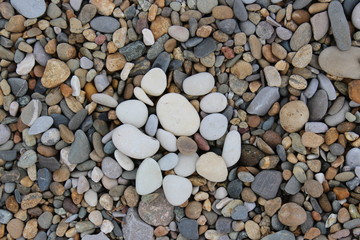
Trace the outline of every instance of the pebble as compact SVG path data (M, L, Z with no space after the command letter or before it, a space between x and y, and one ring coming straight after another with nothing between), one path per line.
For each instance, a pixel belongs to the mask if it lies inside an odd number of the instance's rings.
M2 209L0 209L0 223L3 224L8 224L8 222L12 219L13 215L12 213L6 210Z
M191 76L184 79L183 84L183 89L186 94L194 96L198 96L205 95L211 91L214 86L215 82L215 80L213 76L209 73L205 72L201 73L199 73Z
M107 33L112 33L116 31L120 26L120 25L119 21L112 17L106 16L98 16L91 20L90 24L93 29L100 32Z
M281 173L277 171L273 170L264 170L255 176L255 178L251 185L251 189L260 196L266 199L271 199L275 197L276 196L281 183ZM271 179L272 181L269 180Z
M129 209L122 225L123 234L125 239L138 239L151 240L153 236L153 228L149 225L142 221L138 214L136 209L132 208L129 208ZM135 232L134 229L138 229Z
M0 145L4 144L5 143L9 140L11 136L11 132L8 126L3 124L0 124Z
M28 89L28 83L26 80L19 78L10 78L9 77L8 82L11 88L12 93L16 96L18 97L22 97L23 96L27 93Z
M239 205L235 207L232 212L231 217L233 220L237 220L246 221L248 218L248 211L246 207L242 205Z
M189 176L195 172L196 167L196 163L199 157L200 156L196 153L189 155L185 155L181 153L179 153L178 156L179 160L177 165L175 166L174 170L177 175L185 177Z
M227 167L230 167L234 165L240 160L241 152L241 137L239 133L239 132L232 130L226 135L223 148L222 155Z
M311 39L312 35L311 26L309 23L303 23L297 28L295 32L292 36L290 42L290 46L293 51L297 51L302 47L309 43Z
M294 234L286 230L282 230L275 233L271 234L270 234L264 237L263 240L295 240L295 238Z
M194 48L194 53L195 57L199 58L203 58L207 56L216 50L217 44L216 46L216 41L212 38L209 37L209 38L204 39L202 42L195 47Z
M141 81L141 87L145 92L146 93L152 96L160 96L165 91L167 83L167 78L163 70L159 68L152 68L151 70L146 73L143 77Z
M51 59L47 61L47 62L44 73L43 74L41 80L42 85L46 88L53 88L60 85L62 83L67 80L67 79L70 75L70 70L66 63L63 62L57 59Z
M324 37L328 31L330 25L329 20L328 14L325 10L324 12L318 13L311 17L310 21L311 21L312 28L314 39L317 41Z
M21 62L17 64L16 73L19 75L26 75L31 72L35 64L35 58L33 54L31 53L27 53L25 57Z
M218 5L218 1L216 0L205 0L203 1L198 1L197 4L197 9L202 13L206 14L211 13L212 9Z
M178 164L179 158L177 154L173 153L168 153L159 160L158 163L162 171L167 171L172 169Z
M196 162L196 170L199 175L211 181L216 182L220 182L225 181L228 173L224 159L211 151L200 156L198 160ZM213 167L208 167L211 166Z
M266 66L263 71L264 71L264 74L267 81L267 85L270 87L280 87L281 83L281 77L278 71L275 67L271 66Z
M228 120L227 119L223 114L217 113L212 113L214 114L210 114L203 119L200 124L200 132L201 136L210 141L216 140L222 137L225 133L227 129L227 124Z
M244 21L248 20L248 13L242 0L235 0L233 4L233 9L235 17L239 20L243 22Z
M75 139L71 146L68 157L70 163L74 164L78 164L88 160L91 150L90 146L89 141L85 133L81 130L77 130L75 133ZM78 151L78 149L82 149L82 151Z
M196 220L189 219L187 218L182 218L178 224L178 228L181 235L187 239L198 239L199 237L198 228L198 224Z
M46 9L46 4L44 0L31 0L24 2L20 0L11 0L10 2L13 7L22 15L27 18L37 18L44 14Z
M157 116L163 128L168 131L172 133L176 136L189 136L194 134L199 129L200 123L200 119L197 112L194 108L186 98L179 94L173 93L169 93L162 96L158 101L156 108Z
M160 168L158 164L154 159L150 158L146 158L140 165L136 174L136 182L135 184L136 188L136 192L140 195L145 195L153 192L161 186L162 182L162 177Z
M180 176L172 175L168 175L166 176L165 176L162 183L164 192L166 198L169 202L171 204L174 206L178 206L184 203L190 196L192 192L192 185L190 181L186 178Z
M107 177L112 179L116 179L121 176L122 172L122 169L118 163L113 159L109 157L105 157L102 161L101 169L103 174Z
M262 88L251 102L247 108L246 111L250 114L252 114L262 116L266 114L270 109L273 104L280 98L279 89L275 87L266 87Z
M358 157L360 153L360 148L353 148L349 150L346 155L346 165L352 168L353 169L360 165L360 159Z
M302 207L295 203L290 202L285 204L279 209L278 216L281 223L287 226L294 226L294 227L298 226L302 224L306 221L307 216L305 211Z
M31 126L39 116L42 110L42 106L40 101L35 99L34 99L30 101L22 111L20 117L23 123L29 126Z
M350 50L351 46L351 41L350 30L344 11L341 3L336 1L332 1L334 2L330 2L328 9L328 14L333 34L337 47L342 51L346 51Z
M217 113L222 111L226 108L227 104L227 100L225 96L223 94L216 92L212 93L210 93L201 99L200 104L200 109L203 111L207 113Z
M124 154L117 150L115 150L114 154L115 158L120 166L125 170L127 171L131 171L133 170L135 166L133 161L128 157Z
M31 126L28 132L29 135L36 135L42 133L46 131L53 125L54 121L52 117L46 116L42 116L38 118L37 118L33 124Z
M128 100L120 103L116 108L116 114L118 118L122 123L126 124L130 124L138 128L140 128L145 125L146 122L148 117L148 110L145 104L142 102L138 100Z
M96 93L91 95L91 99L95 102L102 105L109 107L114 108L118 105L118 102L112 97L106 94L100 93Z
M288 132L296 132L302 129L309 118L309 111L306 105L306 104L301 101L293 101L286 104L281 108L280 113L280 123L283 129Z
M144 44L147 46L150 46L154 44L155 42L153 34L150 29L144 28L142 31Z
M158 129L156 134L156 138L160 143L161 146L166 150L170 152L174 152L177 151L176 137L171 133L162 129Z
M188 29L184 27L180 26L170 26L168 30L168 34L175 39L180 42L186 42L189 38L190 34Z
M326 91L322 89L320 89L315 93L313 97L309 99L307 104L309 111L309 121L319 121L323 119L327 112L328 106L328 95Z
M160 146L159 141L142 133L139 129L129 124L123 124L115 129L112 135L112 139L113 143L118 150L124 154L132 158L139 159L144 159L153 156L158 150Z
M27 151L21 155L17 164L18 167L23 168L25 169L30 167L34 165L35 164L37 160L37 156L35 151L33 150L29 150Z

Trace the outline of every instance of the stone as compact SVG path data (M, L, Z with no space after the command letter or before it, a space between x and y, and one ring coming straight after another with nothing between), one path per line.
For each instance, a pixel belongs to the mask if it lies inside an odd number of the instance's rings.
M124 55L127 61L131 61L136 59L142 56L146 51L146 46L140 41L135 41L121 48L119 51L120 54Z
M311 62L312 56L312 46L309 44L307 44L300 48L295 55L292 60L292 65L295 67L300 68L304 68Z
M154 159L150 158L146 158L140 165L136 174L136 182L135 184L136 188L136 192L140 195L144 195L152 193L160 187L161 187L162 181L162 176L160 168L158 164Z
M346 165L350 167L352 169L356 168L356 167L360 166L360 160L358 156L359 156L360 152L360 148L353 148L349 150L346 155Z
M264 39L270 39L272 36L274 32L274 29L272 25L266 21L262 21L260 22L259 22L256 28L256 34L257 34L259 38Z
M231 73L235 75L238 78L242 80L251 75L253 71L252 65L247 62L240 60L241 61L237 61L231 68Z
M170 204L174 206L178 206L184 203L191 196L192 190L192 185L190 181L186 178L180 176L174 175L169 175L165 176L162 183L165 196L167 200Z
M27 53L25 57L21 62L17 64L16 73L19 75L26 75L31 72L35 64L35 58L33 54L31 53Z
M321 89L317 91L313 97L309 99L307 104L309 111L309 121L319 121L323 119L326 114L328 107L328 95L325 90Z
M262 88L251 102L247 108L246 111L250 114L252 114L262 116L266 114L270 109L275 102L280 98L279 89L276 87L266 87Z
M141 81L141 88L148 94L152 96L158 96L162 95L166 88L167 84L167 78L165 73L162 69L158 68L152 68L151 70L146 73L143 77Z
M156 138L160 143L160 144L166 151L173 152L177 151L176 138L173 134L169 132L162 129L158 129L156 134Z
M189 36L190 34L188 29L184 27L180 26L170 26L168 29L168 34L175 39L180 42L186 42L189 38ZM218 0L214 0L216 1Z
M123 234L125 239L138 239L151 240L153 237L153 228L140 219L136 209L132 208L129 208L129 209L122 225Z
M12 219L13 215L12 213L6 210L2 209L0 209L0 223L3 224L8 224L8 222Z
M330 24L328 15L329 14L325 11L318 13L311 17L310 22L311 22L314 39L317 41L319 40L325 36L329 29Z
M267 81L267 85L271 87L280 87L281 83L281 79L280 75L278 71L275 67L271 66L267 66L263 69L265 77Z
M109 178L113 179L117 179L122 173L122 169L118 163L113 159L109 157L105 157L102 161L101 169L104 175Z
M170 224L174 217L174 207L169 203L165 197L164 193L161 191L157 191L157 192L150 194L142 196L141 200L139 204L138 211L140 218L147 223L153 226L166 226Z
M44 0L32 0L24 2L20 0L11 0L10 2L13 7L22 15L27 18L37 18L41 16L45 13L46 8L46 4Z
M17 97L21 97L25 95L27 93L28 89L28 83L26 80L19 78L9 78L8 80L8 84L9 84L11 88L11 92Z
M360 80L353 80L348 84L348 88L349 98L353 101L357 103L360 103Z
M78 164L83 162L89 159L89 156L91 149L89 141L85 133L81 130L77 130L75 133L75 139L73 143L71 145L68 157L68 161L73 164ZM78 150L81 149L81 151Z
M179 94L175 93L169 93L162 96L158 101L156 108L157 116L159 119L160 123L164 129L172 133L176 136L189 136L194 134L199 129L200 123L200 119L195 109L189 102L186 98Z
M91 20L90 24L93 29L100 32L107 33L112 33L119 29L120 25L119 21L112 17L106 16L98 16Z
M173 153L168 153L159 160L158 163L162 171L167 171L172 169L178 164L179 158L177 154Z
M241 165L246 166L256 166L263 157L265 157L265 154L257 148L253 146L248 144L244 144L241 148L241 152L240 161Z
M241 21L245 21L248 20L248 13L246 9L242 0L235 0L233 5L233 9L235 17L239 20Z
M33 150L27 150L26 152L22 154L17 163L17 165L18 167L26 169L32 166L36 163L37 159L37 156L35 151Z
M305 211L302 207L295 203L290 202L283 205L280 209L278 213L278 217L281 223L287 226L295 227L300 225L304 223L306 220L307 216Z
M24 226L25 224L20 220L16 218L10 220L6 226L6 229L8 233L9 233L12 238L16 239L21 237L23 233Z
M282 230L275 233L271 234L268 235L261 239L266 240L295 240L295 238L294 234L286 230Z
M40 114L42 110L42 105L40 101L36 99L34 99L30 101L22 111L20 117L23 123L29 126L31 126L40 115Z
M304 133L301 138L301 141L302 143L305 147L316 148L320 146L324 143L324 138L317 134L312 132L304 132Z
M196 163L196 170L199 175L211 181L216 182L221 182L226 180L228 172L227 169L224 159L211 151L200 156Z
M187 177L194 173L196 169L196 161L197 161L199 157L197 153L195 153L187 155L180 153L179 152L178 157L179 159L177 164L174 169L175 173L180 176Z
M145 125L148 115L148 110L145 104L142 102L138 100L129 100L121 102L117 107L116 110L116 114L118 118L121 122L126 124L130 124L138 128L140 128Z
M295 32L291 38L290 42L290 46L292 50L297 51L302 47L309 43L311 39L312 35L311 26L309 23L303 23L297 28Z
M320 197L323 193L324 192L322 184L315 180L309 179L311 180L306 180L304 186L306 192L312 197L316 198Z
M251 220L245 223L245 230L247 234L250 239L254 239L254 240L262 238L261 237L260 226L255 222Z
M201 1L197 2L197 8L200 12L204 14L208 14L211 13L212 9L216 6L218 5L218 0L203 0L205 1Z
M54 121L52 117L46 116L42 116L38 118L37 118L33 124L31 126L28 132L29 135L36 135L40 133L42 133L46 131L52 126Z
M36 206L41 202L42 198L42 194L38 192L34 193L32 193L25 195L21 202L21 208L25 210L32 208Z
M5 143L9 140L11 136L11 132L9 127L8 126L4 124L0 124L0 145L4 144Z
M194 47L194 53L195 57L199 58L203 58L207 56L215 51L217 47L217 43L213 38L209 37L202 41L201 43Z
M231 217L233 220L237 220L246 221L248 218L248 212L247 208L243 205L239 205L234 208L233 209L231 216Z
M125 59L124 55L123 55L119 53L113 53L115 54L111 54L107 55L106 60L106 69L111 72L119 71L119 70L123 69L126 63L126 59Z
M183 89L186 94L194 96L199 96L204 95L210 92L214 86L215 82L215 80L213 76L209 73L205 72L201 73L199 73L186 78L183 82Z
M351 39L350 30L344 11L341 3L337 1L332 1L329 5L328 10L328 14L330 21L331 27L336 44L338 48L342 51L346 51L350 50L351 46Z
M84 199L86 202L87 203L91 206L95 207L97 205L98 201L98 196L96 192L93 190L91 189L87 191L84 195Z
M159 141L142 133L139 129L129 124L123 124L115 129L112 135L112 139L113 143L118 150L124 154L132 158L139 159L144 159L153 156L158 150L160 146Z
M181 235L187 239L198 239L199 235L198 228L198 224L196 220L186 218L182 218L178 224L178 229Z
M301 101L291 101L286 104L281 108L279 116L280 116L280 123L283 129L288 132L296 132L302 129L309 118L309 111L305 103Z
M41 80L42 85L46 88L53 88L60 85L62 83L67 80L67 79L70 75L70 70L66 63L63 62L57 59L52 59L48 60L42 77Z
M211 114L210 114L204 118L203 119L200 124L200 132L201 136L210 141L216 140L222 137L225 133L227 129L228 124L228 120L227 119L223 114L217 113L213 113Z
M155 42L155 40L153 34L150 29L146 28L145 27L142 31L143 37L143 41L146 46L150 46L154 44ZM126 29L125 30L126 32Z
M48 190L52 180L52 175L50 171L46 168L42 168L37 171L37 177L39 189L42 191L44 191Z
M118 105L118 102L112 97L106 94L102 93L94 93L96 94L92 94L91 97L92 101L94 101L94 102L105 106L108 107L114 108L115 107Z
M131 171L135 168L134 163L129 157L117 150L115 150L114 154L115 158L121 167L127 171Z
M184 154L185 155L189 155L193 154L197 152L198 148L197 144L192 138L184 136L180 136L177 140L176 138L176 146L180 153Z
M251 189L257 194L262 197L268 200L268 199L272 199L276 196L282 181L281 173L279 171L271 170L266 170L262 171L256 175L254 180L251 185Z
M221 93L215 92L208 94L200 100L200 109L205 112L208 113L217 113L222 111L226 108L227 104L227 100L225 96Z

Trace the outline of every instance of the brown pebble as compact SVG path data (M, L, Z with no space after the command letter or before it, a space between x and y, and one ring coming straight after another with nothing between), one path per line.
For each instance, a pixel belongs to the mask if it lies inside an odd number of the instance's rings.
M21 220L14 218L15 219L11 219L6 226L6 229L12 238L16 239L21 237L23 232L24 227L24 223Z
M319 182L315 180L310 179L305 181L304 186L306 193L310 195L312 197L317 198L321 196L324 190L323 191L323 187L320 182Z
M280 209L278 213L278 217L280 222L283 224L287 226L294 227L298 226L302 224L306 221L307 216L305 211L302 207L295 203L290 202L283 205Z
M216 19L222 20L227 19L233 18L234 14L232 9L230 7L222 5L218 6L217 6L212 9L212 16Z
M306 232L304 236L305 239L307 239L311 240L319 236L320 234L321 236L321 232L320 229L313 227L311 228L307 231Z
M200 217L202 210L202 204L199 202L195 201L191 201L186 207L185 210L185 214L188 218L192 219L196 219Z
M338 200L342 200L347 198L351 195L350 194L347 188L341 187L335 187L334 186L333 191L335 194Z
M192 138L185 136L181 136L177 139L176 144L176 145L178 149L180 152L181 153L185 155L190 155L196 153L198 148L197 144Z

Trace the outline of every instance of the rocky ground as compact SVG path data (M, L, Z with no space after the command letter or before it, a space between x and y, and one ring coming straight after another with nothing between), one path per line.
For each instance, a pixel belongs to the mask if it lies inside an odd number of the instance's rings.
M114 239L137 240L203 239L220 240L305 240L351 240L360 238L360 30L360 0L89 0L0 0L0 239L72 239L99 240Z

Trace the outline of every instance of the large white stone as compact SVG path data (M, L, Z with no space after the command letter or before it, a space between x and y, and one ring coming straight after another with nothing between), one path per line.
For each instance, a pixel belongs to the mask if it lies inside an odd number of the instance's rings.
M226 108L227 104L227 100L223 93L215 92L213 93L211 93L202 98L200 102L200 109L205 112L208 113L217 113L222 111Z
M113 133L112 138L113 143L118 150L128 156L132 158L139 159L144 159L148 157L153 156L158 150L160 146L159 141L153 138L148 136L142 132L137 128L129 124L123 124L115 129Z
M232 130L226 135L223 148L222 155L223 158L227 167L230 167L234 165L239 161L241 154L241 137L239 132L235 130Z
M222 114L218 113L212 113L214 114L210 114L204 118L201 122L200 127L200 133L206 140L210 140L211 141L216 140L222 137L225 133L227 129L228 125L228 121L226 117Z
M192 190L192 186L191 182L187 179L186 178L174 175L168 175L164 178L163 183L163 188L165 196L169 203L175 206L178 206L185 202L191 196Z
M162 129L158 129L156 135L156 137L160 143L161 146L166 150L170 152L174 152L177 151L176 141L176 137L170 132Z
M141 81L141 88L148 94L152 96L159 96L165 91L167 83L167 80L166 75L162 69L158 68L153 68L144 75Z
M177 154L175 153L168 153L159 160L158 163L162 171L167 171L172 169L178 164L179 158Z
M227 178L228 172L224 159L216 154L212 152L208 152L200 156L196 163L196 170L199 175L207 179L208 180L215 182L222 182L226 180Z
M142 102L138 100L129 100L121 102L117 107L116 110L116 114L119 120L123 123L130 124L138 128L140 128L145 125L146 122L148 117L148 110L145 104Z
M187 177L194 173L196 169L196 163L199 157L200 156L196 153L190 155L186 155L179 153L178 156L179 160L177 165L175 166L174 170L176 174L185 177Z
M84 199L86 202L88 204L93 207L95 207L97 205L98 201L98 196L96 192L93 190L91 189L87 191L84 195Z
M114 154L115 158L120 166L127 171L132 171L134 168L134 163L129 157L122 153L118 150L115 150Z
M161 187L162 181L162 174L160 168L158 164L154 159L150 158L146 158L140 165L137 171L136 176L136 180L135 184L136 188L136 192L140 195L144 195L152 193L160 187Z
M188 136L192 135L198 131L200 123L200 119L198 113L188 100L183 96L179 94L175 93L169 93L162 96L157 103L156 110L160 123L164 129L171 132L176 136Z
M194 96L199 96L204 95L210 92L213 88L215 84L215 79L210 73L204 72L187 77L183 82L183 89L186 94Z

